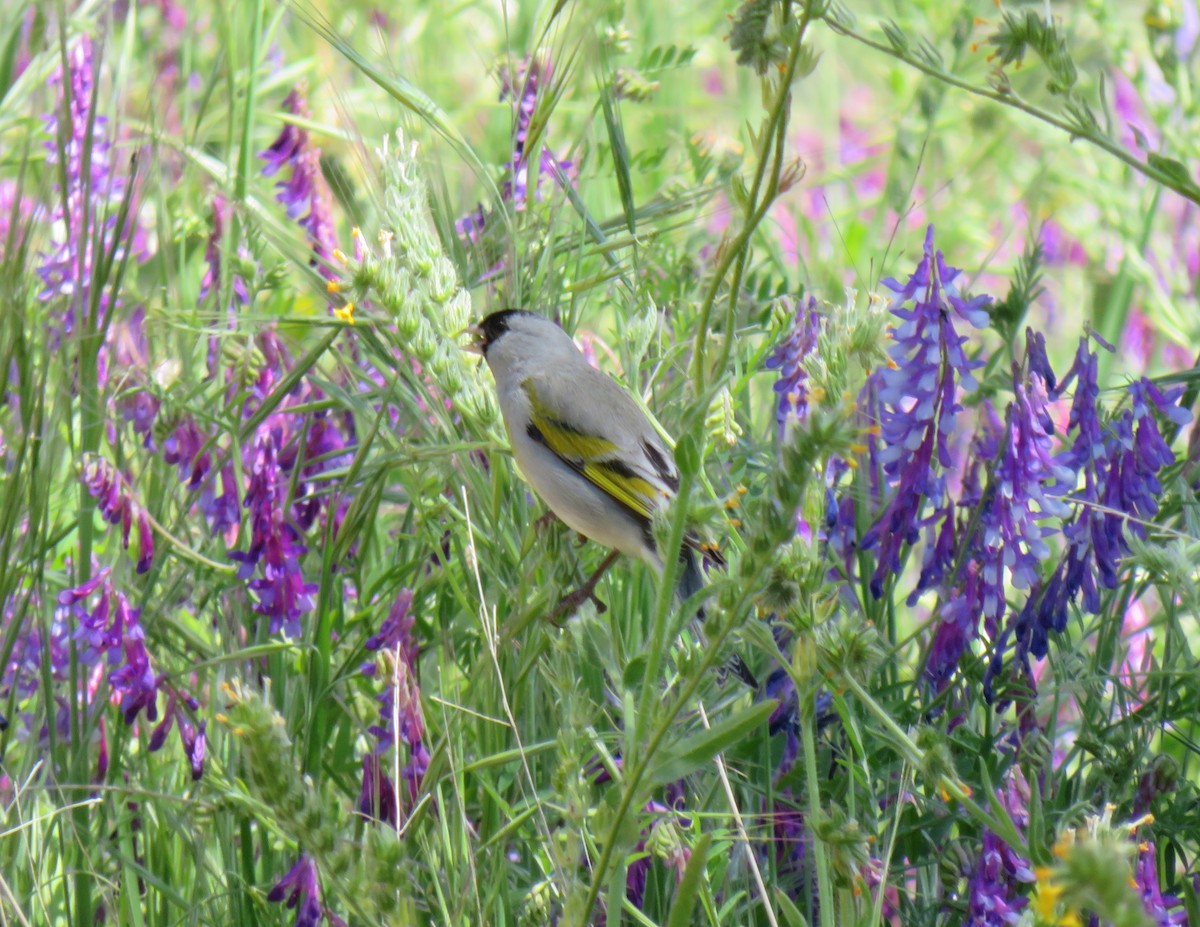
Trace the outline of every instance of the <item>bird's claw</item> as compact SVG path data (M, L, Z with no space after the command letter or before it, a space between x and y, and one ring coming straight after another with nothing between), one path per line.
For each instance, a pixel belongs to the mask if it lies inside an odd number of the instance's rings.
M557 627L561 627L565 620L570 617L585 603L590 600L594 603L598 614L604 614L607 610L607 606L595 593L593 583L586 583L563 597L549 616L548 620Z

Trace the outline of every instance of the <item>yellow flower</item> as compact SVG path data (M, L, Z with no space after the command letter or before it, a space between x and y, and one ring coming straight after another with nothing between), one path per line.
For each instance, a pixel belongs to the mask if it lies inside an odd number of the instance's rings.
M1042 866L1035 869L1036 883L1035 890L1031 903L1031 908L1035 915L1038 924L1053 925L1057 927L1081 927L1081 922L1077 913L1070 909L1060 914L1058 910L1063 892L1063 886L1054 880L1054 871L1049 867Z

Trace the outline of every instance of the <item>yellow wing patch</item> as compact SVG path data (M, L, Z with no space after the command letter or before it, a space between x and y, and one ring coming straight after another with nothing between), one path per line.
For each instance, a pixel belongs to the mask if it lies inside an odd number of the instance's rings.
M521 385L530 399L532 424L538 433L538 438L552 451L592 483L639 516L649 519L660 497L667 495L647 480L639 476L615 456L618 446L603 437L586 434L555 417L539 400L531 382L527 381Z
M612 466L615 462L601 461L596 463L585 464L582 469L584 476L615 499L637 514L648 519L652 516L656 491L654 486L648 481L624 471L623 465Z

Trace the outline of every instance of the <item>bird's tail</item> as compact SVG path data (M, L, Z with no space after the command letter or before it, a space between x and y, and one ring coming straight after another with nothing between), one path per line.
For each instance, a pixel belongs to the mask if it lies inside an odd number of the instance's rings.
M681 602L685 601L705 587L706 581L700 562L694 549L685 545L680 551L680 569L676 587L676 592ZM698 615L703 620L703 608Z

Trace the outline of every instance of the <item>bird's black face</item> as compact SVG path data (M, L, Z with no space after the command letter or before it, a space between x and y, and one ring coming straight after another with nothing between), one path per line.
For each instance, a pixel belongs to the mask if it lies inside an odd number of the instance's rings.
M524 310L512 308L508 308L489 314L475 326L471 326L468 330L474 337L467 349L486 357L489 347L497 341L509 328L511 322L515 317L534 314Z

